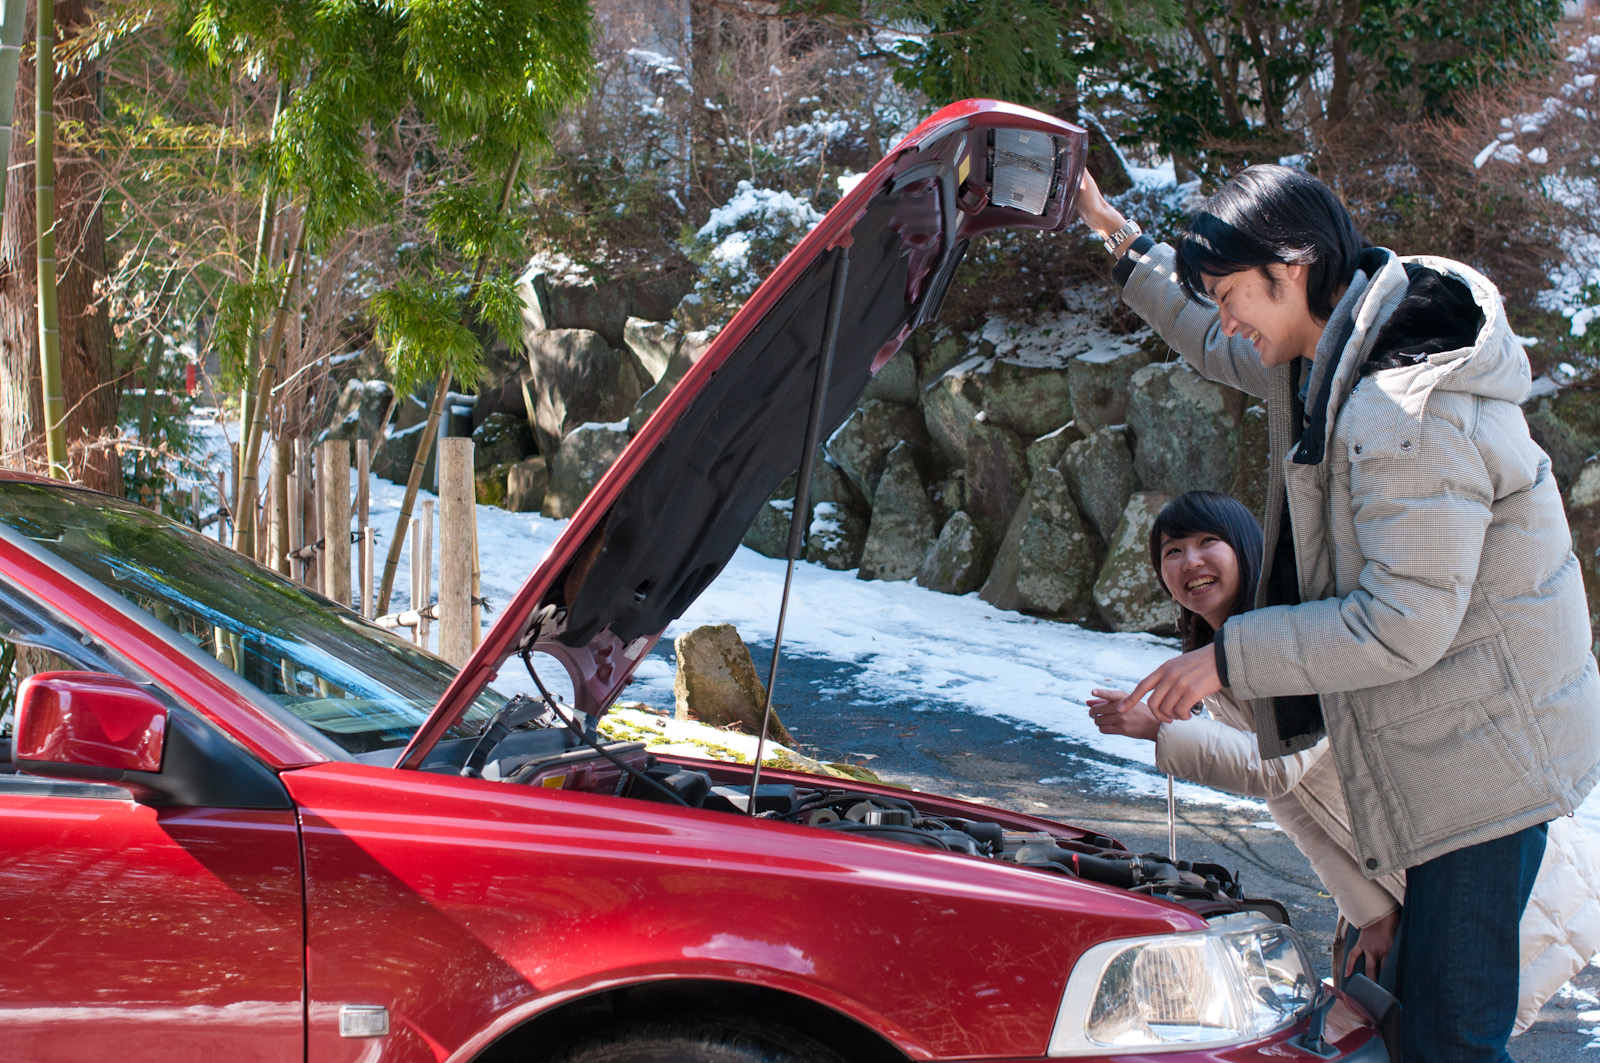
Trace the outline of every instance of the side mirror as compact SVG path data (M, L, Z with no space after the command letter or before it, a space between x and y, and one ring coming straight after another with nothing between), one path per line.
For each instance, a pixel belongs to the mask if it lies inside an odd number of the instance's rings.
M166 707L147 689L120 676L90 672L46 672L29 677L19 684L13 757L19 770L42 776L125 784L125 772L156 773L161 771L168 720Z

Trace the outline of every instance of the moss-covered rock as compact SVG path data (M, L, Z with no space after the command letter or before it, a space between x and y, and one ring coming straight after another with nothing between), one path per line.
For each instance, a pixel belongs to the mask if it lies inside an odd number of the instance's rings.
M996 607L1067 619L1079 619L1094 613L1092 591L1102 548L1099 540L1080 517L1064 477L1057 469L1045 469L1031 484L998 551L994 566L979 595Z
M827 453L870 504L873 500L890 453L904 442L922 450L929 450L929 441L920 413L914 408L876 400L868 400L858 407L834 433L827 442Z
M1139 487L1125 426L1100 428L1084 439L1067 447L1058 464L1065 477L1080 511L1102 540L1109 542L1116 530L1129 496Z
M911 444L902 442L890 452L879 480L858 573L859 578L898 581L915 578L936 539L940 523L917 464L916 454Z
M1173 494L1194 488L1225 492L1232 486L1238 463L1240 419L1243 413L1243 396L1201 377L1183 362L1147 365L1131 376L1127 421L1134 434L1134 466L1144 487Z
M945 522L935 543L916 574L916 582L927 589L952 594L967 594L982 586L993 562L994 550L988 539L965 512L957 511Z

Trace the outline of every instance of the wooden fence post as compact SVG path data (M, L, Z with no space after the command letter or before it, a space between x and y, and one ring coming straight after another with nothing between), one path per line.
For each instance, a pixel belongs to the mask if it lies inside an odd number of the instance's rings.
M370 486L370 441L361 439L356 442L355 458L357 483L356 492L357 529L364 528L369 524Z
M320 457L321 519L324 548L321 557L323 594L345 606L352 606L351 579L351 549L350 444L343 440L329 440L322 444Z
M458 437L439 440L440 513L439 655L458 668L465 663L472 651L471 618L474 497L473 443L470 438Z
M293 572L288 556L292 548L290 489L292 454L292 443L289 439L279 438L273 441L271 454L270 493L267 566L274 571L287 576Z

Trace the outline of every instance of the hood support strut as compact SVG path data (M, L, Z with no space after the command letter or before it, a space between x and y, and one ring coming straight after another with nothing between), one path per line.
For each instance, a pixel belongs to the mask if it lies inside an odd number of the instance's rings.
M766 688L765 701L750 787L747 814L754 817L757 810L757 795L765 746L769 729L786 617L795 565L804 541L804 531L809 526L810 490L824 407L830 380L848 270L850 242L847 233L838 247L832 270L822 346L806 429L804 449L801 457L786 554L787 566Z

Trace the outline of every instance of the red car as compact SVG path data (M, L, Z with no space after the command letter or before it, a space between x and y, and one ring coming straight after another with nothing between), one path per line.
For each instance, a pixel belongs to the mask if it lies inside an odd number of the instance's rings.
M749 768L646 755L640 744L602 740L595 725L656 639L723 567L767 496L853 407L869 379L916 325L932 319L970 237L1003 225L1058 229L1069 221L1085 142L1080 129L1011 105L975 100L940 111L880 163L783 262L633 441L460 673L357 615L129 502L17 474L0 482L0 668L26 661L0 781L0 1056L13 1061L369 1061L510 1060L830 1063L1059 1058L1269 1061L1389 1058L1373 1023L1321 984L1276 903L1244 899L1224 868L1137 855L1084 829L926 794L771 770L756 788ZM573 699L501 697L488 684L502 667L562 675Z

